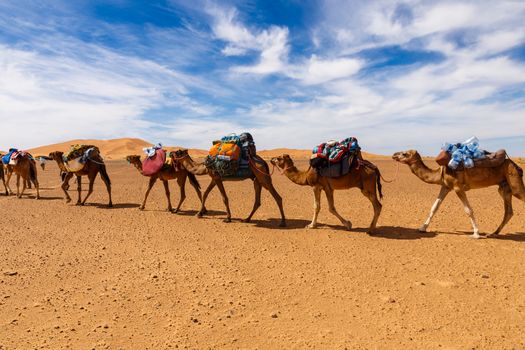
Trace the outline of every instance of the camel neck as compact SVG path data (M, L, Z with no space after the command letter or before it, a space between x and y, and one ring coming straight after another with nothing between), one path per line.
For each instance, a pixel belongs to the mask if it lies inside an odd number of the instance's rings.
M140 159L132 163L135 168L142 174L143 172L142 163Z
M420 159L410 165L410 168L413 173L424 182L432 184L441 184L441 173L440 169L431 169L427 167L421 159Z
M63 159L61 157L57 157L56 159L55 157L55 160L57 163L61 171L68 172L68 171L65 166Z
M308 172L303 171L299 170L296 166L292 166L290 167L285 169L283 173L288 178L293 182L296 184L303 186L308 185Z

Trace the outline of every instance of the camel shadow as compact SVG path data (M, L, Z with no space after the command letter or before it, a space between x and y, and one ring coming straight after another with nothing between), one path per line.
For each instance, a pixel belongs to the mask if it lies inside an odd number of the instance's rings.
M177 212L173 214L184 216L196 216L198 212L198 210L180 210ZM226 212L222 211L212 210L207 210L207 211L203 218L205 218L208 216L213 217L215 216L226 215Z
M63 197L53 196L46 196L44 197L42 196L38 199L41 200L45 201L50 200L63 200Z
M121 203L113 204L113 206L112 207L108 207L106 202L105 204L99 203L86 203L85 206L94 206L101 209L121 209L138 208L140 205L136 203Z
M417 229L395 226L383 226L376 228L373 234L370 234L371 237L383 238L387 239L408 240L412 240L426 238L432 238L437 236L437 233L433 232L421 232ZM365 231L368 229L352 229L352 231Z
M246 224L251 224L252 226L271 229L287 230L303 228L310 223L310 221L301 219L292 219L286 218L286 227L280 227L281 219L279 218L272 218L264 220L258 219L252 219ZM232 218L232 221L244 223L243 219L237 218Z
M488 238L488 239L507 240L521 242L525 242L525 232L515 232L517 233L513 233L501 234L495 236L489 237Z

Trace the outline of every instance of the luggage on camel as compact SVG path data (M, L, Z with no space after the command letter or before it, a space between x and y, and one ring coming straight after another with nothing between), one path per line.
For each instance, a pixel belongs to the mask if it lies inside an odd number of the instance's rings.
M71 146L70 150L65 154L63 156L64 165L69 172L77 172L82 170L88 161L94 153L99 154L99 148L93 145L88 145L76 144Z
M356 138L350 137L338 142L333 140L314 147L310 161L310 165L317 171L319 175L326 177L339 177L348 174L357 160L361 158L360 147Z
M148 156L144 160L142 166L142 171L143 175L147 176L151 176L156 174L162 170L166 163L166 150L162 149L162 145L160 143L150 148L145 148L144 150Z
M22 157L29 157L29 159L34 160L33 156L28 152L26 151L19 151L18 149L12 148L11 148L7 154L2 157L2 163L6 165L15 165L18 163L18 159Z
M453 170L463 170L467 168L481 167L479 168L496 167L501 166L507 157L506 151L502 149L492 153L479 148L479 142L476 137L472 137L464 142L453 144L446 143L438 155L435 160L439 165L448 167Z
M256 150L252 135L246 132L239 135L231 134L213 142L213 145L210 150L208 155L205 160L205 164L207 168L222 177L240 177L238 178L250 177L252 174L249 164L250 156L255 155Z

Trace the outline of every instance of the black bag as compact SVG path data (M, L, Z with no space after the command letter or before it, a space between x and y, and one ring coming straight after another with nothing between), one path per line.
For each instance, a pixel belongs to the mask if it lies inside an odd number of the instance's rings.
M327 166L317 169L318 174L321 176L333 178L342 176L347 174L350 172L352 163L354 158L352 155L352 158L349 154L345 154L339 163L331 163L327 162Z

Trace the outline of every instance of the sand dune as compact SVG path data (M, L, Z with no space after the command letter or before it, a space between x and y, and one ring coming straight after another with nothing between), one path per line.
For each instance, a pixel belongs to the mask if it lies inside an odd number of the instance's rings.
M131 154L143 154L142 149L153 145L153 143L137 138L120 138L118 139L103 140L89 139L77 139L55 144L47 145L28 150L35 156L42 155L46 155L54 151L60 151L67 152L73 144L92 144L98 146L103 154L104 158L112 160L122 159ZM258 154L263 158L267 159L284 154L288 154L294 158L304 159L309 158L311 154L311 150L283 148L277 148L268 150L258 150ZM200 149L190 148L189 151L192 156L196 158L200 158L204 157L208 154L208 150L204 149ZM385 159L390 156L377 155L363 152L363 156L368 159ZM181 148L180 146L164 146L169 151Z

